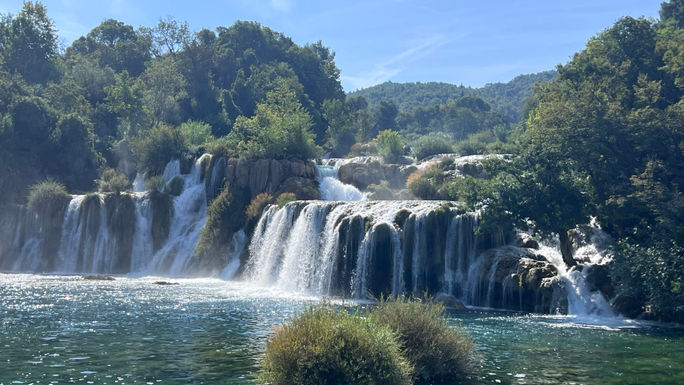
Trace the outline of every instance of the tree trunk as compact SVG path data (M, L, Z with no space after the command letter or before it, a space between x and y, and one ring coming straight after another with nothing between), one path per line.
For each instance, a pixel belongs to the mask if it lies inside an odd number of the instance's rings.
M573 246L569 236L569 230L564 229L559 232L560 249L563 261L569 269L570 268L577 265L577 263L573 257Z

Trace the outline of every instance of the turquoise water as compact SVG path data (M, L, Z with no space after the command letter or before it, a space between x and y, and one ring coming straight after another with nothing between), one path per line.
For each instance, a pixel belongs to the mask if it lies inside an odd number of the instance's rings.
M208 279L176 280L180 285L162 286L154 285L155 278L119 278L115 281L84 281L80 277L0 274L0 384L40 383L145 384L244 384L251 383L268 335L274 327L316 300L303 297L297 298L240 283ZM471 334L483 358L477 373L481 383L526 384L684 384L684 329L656 326L620 320L579 320L568 317L532 316L469 310L449 313L450 322L464 326Z

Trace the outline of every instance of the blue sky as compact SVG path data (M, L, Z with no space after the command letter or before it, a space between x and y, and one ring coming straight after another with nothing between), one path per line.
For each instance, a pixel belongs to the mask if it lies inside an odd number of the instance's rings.
M440 0L368 0L362 1L260 0L165 1L159 0L44 0L49 16L54 20L62 45L67 46L107 18L115 18L135 27L156 25L160 18L170 17L188 22L192 30L232 25L236 20L257 21L292 38L298 45L319 40L336 52L336 62L342 73L342 83L347 92L390 80L394 82L419 81L441 81L478 87L487 83L508 81L519 74L537 72L554 68L557 64L567 62L574 52L582 49L589 38L613 24L621 16L643 16L657 18L661 0L507 0L452 1ZM23 5L21 1L0 0L0 13L17 13Z

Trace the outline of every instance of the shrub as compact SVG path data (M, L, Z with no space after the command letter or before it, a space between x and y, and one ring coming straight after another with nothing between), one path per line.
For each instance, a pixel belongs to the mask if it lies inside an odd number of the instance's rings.
M379 155L387 162L392 162L397 160L404 155L404 145L401 136L396 132L388 129L380 132L375 139Z
M188 152L188 146L180 130L166 125L160 125L150 130L145 136L137 137L132 144L132 149L134 154L138 160L138 170L147 170L153 175L161 174L169 161L180 158L184 153Z
M350 154L354 156L368 156L377 155L378 151L377 147L375 143L371 141L366 143L357 143L352 146L350 150Z
M50 213L57 210L68 202L71 198L63 184L52 181L42 181L31 186L28 198L28 208L39 213Z
M423 159L433 155L448 153L452 153L454 151L453 146L451 143L442 138L437 137L433 136L424 136L419 139L414 145L413 150L415 156L417 160Z
M180 130L185 140L188 145L193 146L201 146L206 144L212 141L215 137L210 133L212 132L211 127L209 124L199 121L188 120L180 125Z
M389 186L388 181L384 180L377 184L373 184L369 185L367 189L370 193L369 195L369 199L376 200L390 200L394 199L394 195L392 190Z
M179 176L176 176L170 180L165 186L163 192L167 193L173 196L180 196L183 191L185 185L185 181L183 177Z
M317 385L322 384L333 385L338 384L342 385L355 384L393 385L410 384L410 367L400 353L396 338L387 326L379 326L357 315L349 314L343 309L334 310L325 305L318 305L300 314L289 323L277 329L268 341L260 375L261 382L273 385Z
M165 178L162 176L153 176L148 178L147 178L145 182L145 189L151 191L155 191L160 192L163 190L166 183Z
M105 170L104 170L100 178L96 180L97 185L100 192L107 193L116 193L118 194L122 192L130 189L131 183L125 175L116 171L116 170L110 168Z
M279 195L276 199L276 203L279 208L281 208L288 203L297 200L297 198L295 194L290 192L286 192Z
M475 155L484 154L488 152L488 146L496 141L492 133L488 131L484 131L478 133L472 134L466 139L459 142L455 145L456 151L458 153L461 155Z
M259 194L255 196L247 207L245 211L246 217L248 223L248 227L252 227L249 225L255 225L262 213L265 207L273 202L273 197L269 194L264 192Z
M414 384L451 384L467 382L472 369L477 357L474 345L465 331L460 328L450 328L443 314L445 309L443 305L427 299L423 302L400 297L395 299L381 299L379 306L370 313L370 320L382 326L386 326L395 332L400 343L404 355L414 367Z
M438 199L438 190L436 186L440 184L437 180L441 177L442 172L440 168L435 166L430 166L425 169L413 172L407 179L406 186L414 196L423 199Z

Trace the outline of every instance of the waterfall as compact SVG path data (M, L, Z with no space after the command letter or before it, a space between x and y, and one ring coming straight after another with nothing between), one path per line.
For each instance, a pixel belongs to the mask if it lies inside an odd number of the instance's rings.
M339 162L327 162L324 164L316 165L317 177L319 184L320 193L323 200L330 201L357 201L365 199L365 198L362 192L352 185L342 183L338 178L338 171L340 164Z
M281 208L272 205L265 211L256 227L249 248L250 253L245 272L246 279L265 286L274 286L284 291L317 295L341 295L356 298L365 298L388 294L436 292L445 291L456 294L466 278L467 271L465 267L479 249L476 241L473 214L459 212L457 207L444 202L424 201L389 201L333 202L315 201L311 202L292 202ZM448 260L448 268L443 268Z
M606 298L598 291L592 291L587 282L587 267L595 265L604 265L612 259L608 246L612 241L608 235L603 231L593 218L585 231L589 233L589 239L584 241L575 251L574 257L584 263L578 267L568 269L563 261L557 239L548 240L540 244L540 251L558 269L559 277L566 289L568 305L568 313L581 317L612 317L616 315Z
M174 190L173 184L181 186L178 197L152 192L74 195L66 207L61 224L61 234L55 242L51 240L47 225L35 214L26 209L15 209L10 216L3 218L2 237L6 244L0 250L0 268L6 271L116 274L120 273L182 275L191 271L194 251L206 219L206 195L205 184L201 177L203 165L210 155L206 154L195 161L190 173L181 175L179 160L168 162L163 174L166 184L165 190ZM144 183L144 175L136 176L135 190L139 190Z

